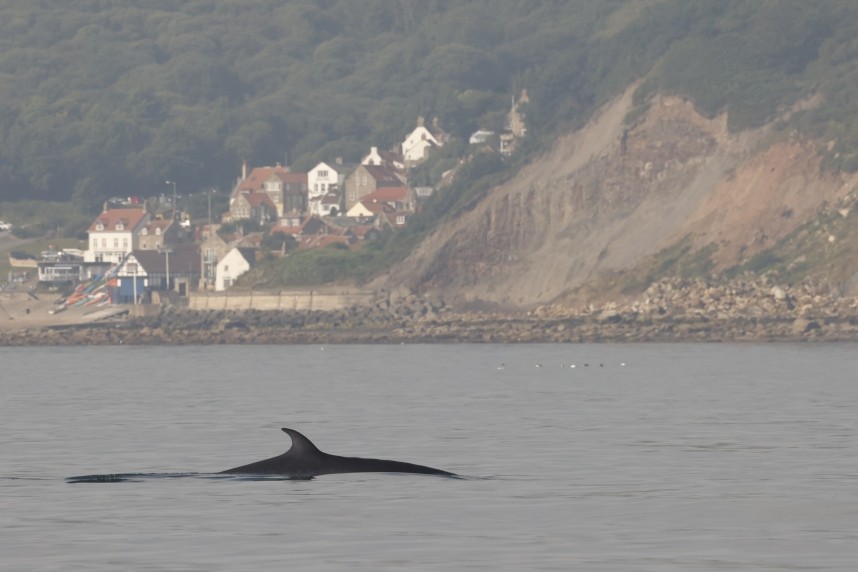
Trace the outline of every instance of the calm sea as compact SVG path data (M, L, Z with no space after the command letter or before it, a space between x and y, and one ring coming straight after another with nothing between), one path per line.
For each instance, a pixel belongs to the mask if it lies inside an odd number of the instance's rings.
M858 561L858 357L855 346L824 345L481 345L0 348L0 570L458 570L711 571L854 570ZM206 474L280 454L290 446L281 426L296 428L329 453L403 460L453 471L470 479L393 474L328 475L308 481L219 479ZM145 474L125 482L72 484L69 476L129 472Z

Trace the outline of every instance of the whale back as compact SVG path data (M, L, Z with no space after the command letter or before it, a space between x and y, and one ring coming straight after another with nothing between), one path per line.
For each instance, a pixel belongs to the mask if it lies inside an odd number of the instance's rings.
M354 457L345 457L327 454L318 449L309 439L299 432L288 428L281 428L289 436L292 442L290 449L276 457L222 471L223 474L272 474L303 478L326 474L366 472L394 472L443 475L453 475L452 473L420 465L402 462Z

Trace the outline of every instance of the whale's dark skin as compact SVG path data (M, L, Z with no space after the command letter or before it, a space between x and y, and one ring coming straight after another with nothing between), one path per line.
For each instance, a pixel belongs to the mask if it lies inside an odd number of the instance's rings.
M281 455L220 472L223 474L280 475L296 478L308 478L320 475L347 473L378 472L405 473L451 476L455 476L453 473L425 466L405 462L353 457L346 457L328 454L321 451L305 436L292 429L282 428L282 431L289 435L292 441L291 449Z

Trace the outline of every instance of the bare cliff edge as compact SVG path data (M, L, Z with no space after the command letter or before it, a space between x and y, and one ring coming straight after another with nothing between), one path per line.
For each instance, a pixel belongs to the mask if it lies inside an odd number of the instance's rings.
M685 252L705 252L707 270L713 274L746 263L759 253L783 243L827 208L833 208L846 218L856 197L850 193L858 181L856 175L824 173L815 142L804 142L768 127L749 132L729 133L725 116L708 119L698 114L690 103L674 97L658 97L632 126L627 123L634 87L621 96L608 104L585 128L560 138L551 151L489 194L477 207L442 225L380 283L389 288L405 286L415 291L441 295L455 306L525 308L566 300L581 303L609 276L623 276L648 264L659 253L676 246L688 247ZM854 243L839 244L841 254L822 278L849 287L858 266L858 251ZM817 228L811 231L834 243L838 238ZM801 264L801 253L793 253Z

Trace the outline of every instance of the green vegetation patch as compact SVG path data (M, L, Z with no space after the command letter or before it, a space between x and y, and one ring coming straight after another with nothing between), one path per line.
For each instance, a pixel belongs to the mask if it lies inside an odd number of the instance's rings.
M793 284L823 276L835 283L845 283L858 266L858 202L853 195L845 199L836 207L824 207L817 215L801 225L770 248L758 253L745 262L726 270L724 275L730 277L747 273L771 276L786 284Z

